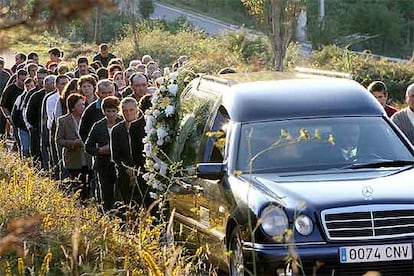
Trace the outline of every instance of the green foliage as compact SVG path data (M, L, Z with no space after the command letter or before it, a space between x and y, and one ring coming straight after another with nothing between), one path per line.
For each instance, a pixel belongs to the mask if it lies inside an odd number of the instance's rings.
M188 21L186 17L182 16L180 16L175 20L171 21L161 20L160 22L164 28L173 34L179 33L180 32L191 31L195 31L195 28L192 22Z
M125 26L128 22L125 16L121 16L116 12L105 12L101 14L100 21L100 36L102 42L110 42L120 38L124 33ZM65 35L72 40L88 42L93 42L94 38L94 17L90 17L87 21L75 20L70 22L69 27Z
M161 67L171 66L179 56L186 55L190 57L190 61L188 65L188 69L198 72L205 73L217 73L221 68L230 67L243 71L248 68L239 55L228 50L226 43L217 38L207 36L202 32L184 31L173 34L166 30L162 24L144 23L139 24L139 35L140 47L139 52L135 52L131 35L126 36L115 44L113 48L116 53L123 58L125 63L138 58L145 54L149 54L154 57Z
M377 54L405 57L409 56L414 46L414 20L411 13L414 9L414 1L410 0L404 0L396 1L392 0L372 1L338 0L325 1L325 17L323 22L319 21L318 5L318 1L307 1L308 35L314 47L318 48L325 45L334 43L343 46L349 45L350 49L362 51L368 49Z
M139 3L139 9L141 16L145 19L149 19L151 14L154 12L154 8L153 1L151 0L140 0Z
M265 63L272 63L272 52L271 47L267 40L260 36L255 36L253 37L244 32L229 32L224 35L224 39L227 44L228 49L233 52L238 53L242 59L246 62L251 62L258 58L262 60Z
M384 81L388 87L390 100L402 102L404 98L405 91L408 85L414 81L414 72L412 63L398 63L381 60L377 60L368 54L359 56L347 50L342 49L336 46L326 46L321 50L313 54L310 62L312 67L351 73L354 79L366 87L373 81L378 80Z

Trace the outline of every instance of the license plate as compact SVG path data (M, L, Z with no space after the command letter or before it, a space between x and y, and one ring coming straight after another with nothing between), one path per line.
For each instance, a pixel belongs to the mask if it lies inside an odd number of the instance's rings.
M405 244L398 244L380 245L364 246L342 247L340 249L340 263L352 263L375 262L379 262L399 260L412 260L412 243L407 243Z

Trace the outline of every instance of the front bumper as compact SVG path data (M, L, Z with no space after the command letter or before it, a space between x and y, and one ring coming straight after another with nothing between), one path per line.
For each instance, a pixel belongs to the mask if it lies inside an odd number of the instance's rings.
M297 255L302 265L304 274L309 275L332 275L336 276L349 275L363 275L368 271L376 271L380 272L382 276L403 276L414 275L414 260L395 261L360 263L340 263L339 248L345 246L380 245L406 243L410 243L414 245L413 240L404 239L406 240L379 241L371 242L366 241L355 244L330 243L320 242L290 245L246 243L243 245L247 269L253 269L253 252L255 255L256 271L258 275L278 275L276 271L283 271L287 266L288 256Z

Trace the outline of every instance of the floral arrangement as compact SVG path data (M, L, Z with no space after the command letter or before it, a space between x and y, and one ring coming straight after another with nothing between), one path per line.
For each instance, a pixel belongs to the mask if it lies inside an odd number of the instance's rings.
M157 199L165 192L167 188L165 184L170 177L168 154L170 148L177 131L178 115L177 111L179 98L179 87L171 80L166 79L161 85L158 91L153 95L151 100L152 106L146 110L144 116L146 123L145 128L146 136L143 140L144 146L144 152L146 159L145 168L147 172L142 177L146 180L148 185L152 186L154 192L149 193L152 198Z
M150 196L155 199L159 199L164 197L172 185L176 184L176 178L182 176L182 163L178 157L185 139L186 128L182 123L182 119L179 114L180 108L180 95L189 82L197 76L193 71L184 69L178 73L166 74L157 92L153 95L151 100L152 106L146 110L144 117L146 122L145 131L147 136L143 139L144 147L144 152L146 159L145 167L146 171L143 176L144 180L153 188L153 192L150 192Z

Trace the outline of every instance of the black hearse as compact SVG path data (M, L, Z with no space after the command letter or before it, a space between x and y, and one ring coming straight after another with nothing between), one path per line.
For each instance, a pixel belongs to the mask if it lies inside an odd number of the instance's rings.
M223 79L204 77L193 80L181 95L182 128L180 134L183 143L179 153L186 167L195 172L174 191L170 204L175 211L176 230L198 246L203 246L210 256L232 275L252 275L248 271L257 275L311 275L316 268L318 275L361 275L370 270L378 271L385 275L414 275L413 252L414 224L414 148L386 115L383 109L366 89L352 80L318 77L307 78L294 73L284 80L235 83L230 75ZM295 262L299 264L298 272L294 274ZM251 78L247 75L238 79Z

